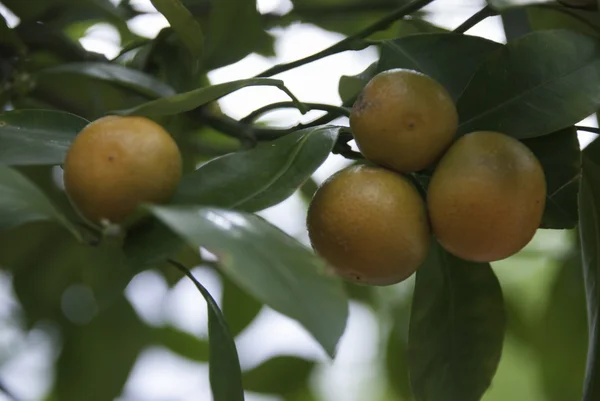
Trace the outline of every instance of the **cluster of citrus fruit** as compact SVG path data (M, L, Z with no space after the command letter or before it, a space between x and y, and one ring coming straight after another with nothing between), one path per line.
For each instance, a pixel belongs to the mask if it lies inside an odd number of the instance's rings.
M324 258L338 274L353 282L375 285L390 285L409 278L424 262L431 242L431 233L448 252L466 260L480 262L496 261L513 255L530 242L541 222L546 200L546 182L542 166L530 149L520 141L502 133L486 131L473 132L457 138L458 114L452 98L442 85L427 75L407 69L394 69L380 73L371 79L359 95L351 110L350 125L357 145L368 163L349 167L334 174L321 185L310 204L307 219L308 234L314 250ZM425 196L421 195L408 174L434 167Z

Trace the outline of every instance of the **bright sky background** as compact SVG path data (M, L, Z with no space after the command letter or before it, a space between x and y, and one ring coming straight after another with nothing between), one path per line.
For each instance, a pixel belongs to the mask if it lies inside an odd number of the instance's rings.
M348 326L340 344L338 356L334 362L330 362L313 339L295 322L267 308L263 310L253 324L236 339L243 367L251 367L276 354L299 355L324 361L313 380L314 385L327 401L355 401L372 400L381 386L379 366L375 365L379 334L374 316L369 309L359 304L352 304ZM188 361L161 348L148 349L139 358L120 401L193 401L210 399L207 365ZM127 288L127 295L142 318L151 325L169 324L203 337L207 335L205 302L188 280L183 280L171 291L159 274L149 271L138 275ZM20 331L9 328L0 329L0 351L11 345L12 353L0 357L8 360L0 370L0 378L24 400L39 400L51 384L50 369L54 356L51 352L52 337L37 329L25 338L20 338ZM278 75L301 101L340 104L337 88L339 76L359 73L378 57L374 48L361 51L342 53L286 73ZM329 32L308 24L296 24L286 28L274 29L277 56L271 59L252 54L236 64L211 72L209 76L213 84L249 77L275 64L301 58L321 50L342 39L342 35ZM225 112L235 118L242 117L260 106L288 98L275 88L245 88L222 99L220 103ZM289 233L307 244L304 221L306 213L304 204L296 195L281 204L260 214ZM447 0L434 2L425 9L430 12L430 21L443 27L454 28L483 6L483 0ZM114 57L120 50L118 33L111 25L101 24L91 28L81 42L84 47ZM152 37L168 23L159 13L138 17L130 22L131 29L140 35ZM503 43L505 39L499 16L486 20L467 32ZM5 324L15 304L10 287L10 277L3 273L0 277L0 324ZM298 121L311 120L315 115L302 116L296 111L286 110L269 114L267 120L278 125L291 125ZM194 271L216 299L220 300L221 288L219 280L208 270L200 268ZM347 162L341 156L333 156L316 172L317 181L323 180ZM259 12L284 12L291 8L290 0L258 0ZM132 4L144 11L155 11L148 0L135 0ZM0 11L12 27L19 21L0 5ZM278 398L250 395L247 401L274 401ZM591 134L583 134L580 138L584 145L592 138ZM585 125L597 126L595 119L586 119ZM400 285L393 290L402 291L404 287Z

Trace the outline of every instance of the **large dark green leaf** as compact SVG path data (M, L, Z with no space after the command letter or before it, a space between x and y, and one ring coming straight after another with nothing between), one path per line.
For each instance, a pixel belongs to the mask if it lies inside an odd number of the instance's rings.
M440 82L449 92L453 98L457 99L464 90L472 76L491 53L503 47L501 44L478 37L451 33L433 33L406 36L392 41L385 41L382 45L381 57L377 68L378 72L394 68L406 68L416 70L425 73Z
M377 73L394 68L405 68L420 71L432 77L441 83L449 92L454 99L458 98L475 72L483 62L492 52L501 48L501 44L478 37L449 33L424 33L409 35L396 39L381 42L381 56L379 62L373 64L361 73L355 76L341 76L339 87L340 95L345 105L350 106L366 83Z
M233 281L223 274L222 281L223 285L222 300L222 309L230 328L231 333L234 337L240 333L251 323L261 310L263 305L256 298L251 296Z
M197 362L207 362L209 359L209 343L189 333L182 331L170 326L165 326L152 329L152 340L155 344L160 345L181 356Z
M44 220L54 221L61 224L77 238L81 238L79 232L39 189L20 173L15 170L0 164L0 232L30 222Z
M63 401L104 401L117 399L120 395L139 354L149 343L149 329L140 321L132 307L125 299L121 298L119 302L100 314L88 324L82 326L68 325L63 326L63 343L56 367L55 387L53 392L55 399Z
M256 7L256 0L231 0L227 1L211 1L211 11L204 29L207 41L206 54L207 68L213 69L236 62L253 52L268 56L273 55L273 38L263 27L262 17Z
M149 209L161 220L191 245L195 247L203 246L217 256L222 270L241 287L258 299L274 309L299 321L314 337L330 355L334 355L336 345L345 327L348 310L347 300L339 280L332 276L324 262L295 240L257 216L223 209L174 206L153 206Z
M498 281L489 264L467 262L450 255L438 245L434 244L426 262L417 272L415 289L412 307L409 336L409 369L412 390L417 401L479 401L490 384L501 357L506 320L501 289Z
M153 98L167 97L175 94L175 90L168 85L142 72L115 64L95 62L79 62L77 63L69 63L39 71L36 76L44 78L48 77L50 80L53 74L76 74L109 82L125 88L134 90L140 94Z
M509 44L504 48L493 53L475 74L459 99L457 105L460 117L459 135L478 130L493 130L502 132L521 139L535 137L551 133L575 124L596 111L600 105L600 44L596 39L566 30L533 32Z
M271 142L265 142L250 150L226 155L212 160L194 172L184 177L174 198L172 203L183 204L199 204L250 211L257 211L276 204L293 194L327 158L337 138L339 127L320 127L301 130Z
M577 201L581 176L581 152L576 130L573 126L560 131L540 137L527 139L523 141L535 154L543 166L547 184L547 194L546 207L542 221L541 228L559 229L574 228L578 221L578 214Z
M74 137L88 124L87 120L72 114L59 111L41 110L15 110L0 114L0 163L7 165L56 165L61 164Z
M579 197L580 220L579 225L582 246L583 266L587 301L589 336L588 356L584 386L584 401L594 401L600 398L600 387L596 384L600 382L600 317L599 313L600 303L600 185L600 166L597 161L600 150L600 142L595 141L585 149L583 154L582 177L581 191Z
M242 383L241 370L237 352L234 341L229 331L228 326L217 304L208 291L194 277L188 270L184 272L193 282L207 303L208 317L209 343L209 374L211 387L214 401L243 401L244 397Z
M495 10L503 10L517 7L521 7L532 4L549 3L552 1L550 0L487 0L487 3L491 5Z
M189 52L192 60L194 60L195 68L199 67L201 58L203 57L204 43L203 31L199 23L185 6L178 0L151 0L152 3L159 12L163 14L181 41L185 45Z
M249 371L245 372L243 376L244 388L249 391L260 393L274 394L284 396L291 395L303 389L314 366L314 362L291 356L277 356L262 363L258 366Z
M201 88L148 102L129 109L112 111L116 114L129 115L160 116L176 114L192 110L245 87L254 86L274 86L284 90L283 81L274 79L264 78L254 78L242 80L233 81Z

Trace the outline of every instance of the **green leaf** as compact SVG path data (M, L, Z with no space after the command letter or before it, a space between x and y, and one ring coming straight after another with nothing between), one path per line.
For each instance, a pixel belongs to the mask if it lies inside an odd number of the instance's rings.
M129 109L112 111L116 114L127 115L159 116L171 115L189 111L211 102L242 88L252 86L275 86L285 91L283 81L274 79L264 78L251 78L214 85L198 89L151 101Z
M206 301L208 313L209 347L209 374L212 392L214 401L244 401L241 372L238 356L234 341L229 331L228 326L217 304L210 294L194 277L184 266L177 267L183 271L193 282Z
M600 142L594 141L583 151L582 178L581 191L579 197L579 207L580 211L579 230L581 239L585 285L587 302L589 335L587 363L584 385L584 401L593 401L600 398L600 388L597 384L600 380L600 317L599 313L600 301L600 185L600 165L595 161L599 159L593 156L600 151Z
M560 131L540 137L527 139L523 141L534 153L541 163L545 173L547 186L547 195L546 206L540 228L563 229L576 227L578 220L578 209L577 205L581 174L581 152L576 130L573 126Z
M185 6L178 0L150 0L155 8L162 14L163 14L181 41L187 48L196 66L199 67L200 61L203 55L204 47L204 40L202 28L199 23Z
M597 17L598 15L597 11L579 9L564 7L531 6L526 8L527 13L532 30L566 29L588 35L593 36L600 36L600 21Z
M235 63L253 52L267 56L274 55L273 44L275 39L264 29L263 18L256 8L256 0L231 0L227 1L211 1L211 10L204 25L206 36L206 53L207 69L213 69Z
M526 35L494 53L475 74L457 103L460 118L459 135L479 130L494 130L522 139L545 135L573 125L596 111L600 106L600 44L596 39L565 30L536 32Z
M82 326L64 325L62 330L63 340L60 355L56 364L56 372L55 387L53 393L55 399L63 401L102 401L118 399L121 394L139 353L149 344L149 329L140 321L132 307L125 299L121 298L119 302L100 314L88 324Z
M75 63L68 63L42 70L37 73L38 77L51 79L53 74L76 74L118 85L124 88L133 90L143 95L153 98L158 98L171 96L175 94L175 90L168 85L143 72L128 68L115 64L96 62L79 62Z
M277 356L262 363L258 366L249 371L245 372L243 376L244 388L249 391L260 393L274 394L284 396L293 394L303 389L315 364L314 362L291 356Z
M124 251L128 258L129 262L136 271L140 271L145 267L161 264L174 254L181 246L182 240L161 222L154 219L150 219L139 224L130 229L127 234L124 245Z
M17 110L0 113L0 163L7 165L56 165L61 164L73 139L89 122L82 118L66 112L45 110Z
M236 336L244 330L251 323L261 310L263 305L256 298L251 296L225 275L222 278L223 287L222 298L222 309L229 326L232 336Z
M61 224L77 238L81 237L76 228L61 214L44 194L26 178L20 173L6 166L0 165L0 231L8 230L14 227L30 222L44 220L50 220Z
M454 99L457 99L464 90L473 75L487 58L495 51L502 48L501 44L478 37L451 33L432 33L412 35L382 43L381 55L377 69L377 73L394 68L406 68L416 70L431 76L445 87Z
M327 158L335 143L339 131L338 127L319 127L300 130L274 141L261 143L253 149L229 154L212 160L184 177L173 199L174 204L198 204L228 208L254 212L279 203L294 193Z
M206 208L174 206L148 206L152 213L194 247L202 246L217 255L222 271L226 274L242 288L264 303L276 310L298 321L306 328L332 357L335 352L335 347L345 327L348 311L347 300L340 281L332 275L323 261L295 240L257 216L250 214L213 208Z
M534 322L537 336L533 345L538 356L544 385L545 400L550 401L578 400L582 399L582 388L581 383L585 373L585 365L587 346L587 320L585 300L585 292L581 267L581 257L579 249L574 249L567 256L559 260L560 266L553 283L540 323Z
M385 363L388 382L397 397L402 400L412 400L412 395L409 378L408 359L408 335L410 312L410 306L406 301L396 306L393 311L394 322L388 338L385 356Z
M157 344L167 348L171 351L181 356L197 362L207 362L209 359L209 343L189 333L182 331L170 326L166 326L162 327L152 328L152 341Z
M502 351L506 320L501 289L498 281L489 264L467 262L450 255L435 243L426 261L417 272L410 324L408 357L412 391L417 401L479 401L490 384L498 365Z
M362 89L377 72L377 62L374 62L366 69L357 75L351 76L342 75L339 80L338 89L339 94L344 106L351 107Z

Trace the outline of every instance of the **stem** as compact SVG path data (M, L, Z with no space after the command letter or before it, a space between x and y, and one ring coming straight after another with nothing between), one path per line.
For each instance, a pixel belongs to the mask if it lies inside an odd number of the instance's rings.
M329 113L308 123L299 123L292 127L288 128L264 128L251 125L234 119L225 115L217 117L204 110L198 115L199 120L205 123L211 127L225 134L239 139L245 141L245 145L250 147L255 145L257 141L264 141L273 140L301 129L310 128L326 124L338 117L337 114Z
M354 35L350 36L323 50L305 58L288 63L279 64L257 75L256 77L269 77L301 66L331 55L350 50L361 50L369 46L360 40L386 28L391 24L407 15L415 12L432 2L434 0L414 0L403 6Z
M262 115L273 110L287 108L297 108L297 105L293 102L287 101L283 101L264 106L252 112L240 120L241 123L250 123L254 121ZM316 103L302 103L308 111L315 110L320 110L335 114L337 116L344 116L349 117L350 111L346 108L332 105Z
M457 33L463 33L470 29L485 19L492 16L498 15L499 14L488 5L487 5L480 10L469 18L453 31Z
M583 131L592 133L600 135L600 129L598 128L584 126L580 126L576 125L575 128L579 131Z

